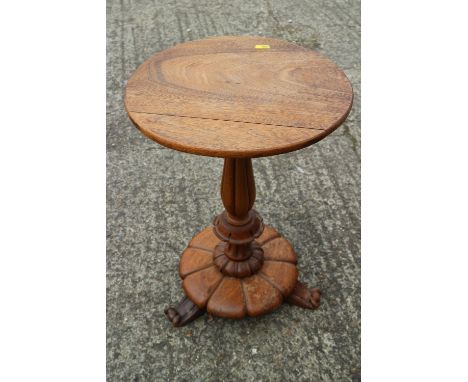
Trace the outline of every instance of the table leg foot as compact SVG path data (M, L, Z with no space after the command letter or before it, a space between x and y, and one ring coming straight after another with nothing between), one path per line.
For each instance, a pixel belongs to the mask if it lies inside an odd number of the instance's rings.
M173 307L169 307L164 310L165 314L174 327L179 327L184 326L188 324L196 319L205 313L205 310L200 308L195 304L187 297L184 297L177 306Z
M309 288L304 282L298 281L293 291L286 300L289 303L303 308L310 309L316 309L320 306L320 302L321 292L319 288Z

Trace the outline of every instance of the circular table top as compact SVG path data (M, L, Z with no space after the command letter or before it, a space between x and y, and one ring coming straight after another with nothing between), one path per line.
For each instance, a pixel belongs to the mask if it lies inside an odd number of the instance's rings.
M157 53L144 62L129 79L125 95L125 106L131 120L144 134L162 145L181 151L202 155L220 157L259 157L279 154L303 148L323 138L337 128L346 118L351 108L353 96L351 84L343 72L331 61L315 52L282 40L250 36L225 36L187 42Z

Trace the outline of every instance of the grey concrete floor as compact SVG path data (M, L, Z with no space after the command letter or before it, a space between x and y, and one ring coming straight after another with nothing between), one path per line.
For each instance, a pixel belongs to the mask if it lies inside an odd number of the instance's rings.
M360 381L360 1L203 0L195 1L143 0L108 0L107 10L107 381ZM292 242L298 254L301 278L310 284L321 286L323 293L322 307L315 312L284 305L270 315L259 318L233 321L205 316L185 328L173 329L162 313L165 306L180 299L182 292L177 271L179 256L192 236L209 224L222 207L218 192L223 160L176 152L163 147L142 136L130 123L123 108L123 94L126 81L135 69L154 52L170 47L180 42L216 35L239 35L243 34L271 36L286 39L319 51L334 60L346 73L354 86L355 100L351 114L343 126L318 144L293 153L254 160L257 189L256 207L267 223L275 227Z

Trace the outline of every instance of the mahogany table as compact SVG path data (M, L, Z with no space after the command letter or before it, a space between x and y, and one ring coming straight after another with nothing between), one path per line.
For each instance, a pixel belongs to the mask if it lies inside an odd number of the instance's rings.
M198 233L189 243L180 260L179 271L185 296L177 306L165 309L165 313L174 326L185 325L207 311L214 316L239 319L248 316L257 316L270 312L285 301L307 308L319 307L320 290L298 281L297 258L292 245L273 228L264 224L258 212L253 209L256 194L251 158L281 154L306 147L320 140L332 132L346 119L352 104L353 94L351 85L343 72L331 61L315 52L285 41L261 37L239 36L235 37L217 37L184 43L155 54L141 65L128 81L125 97L125 107L132 122L146 136L169 148L194 154L225 158L221 184L221 196L225 209L214 221L213 225Z

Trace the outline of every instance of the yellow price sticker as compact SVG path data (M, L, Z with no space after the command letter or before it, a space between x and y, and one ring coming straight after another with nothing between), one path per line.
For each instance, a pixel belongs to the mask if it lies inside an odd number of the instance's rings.
M255 45L255 49L270 49L270 45Z

